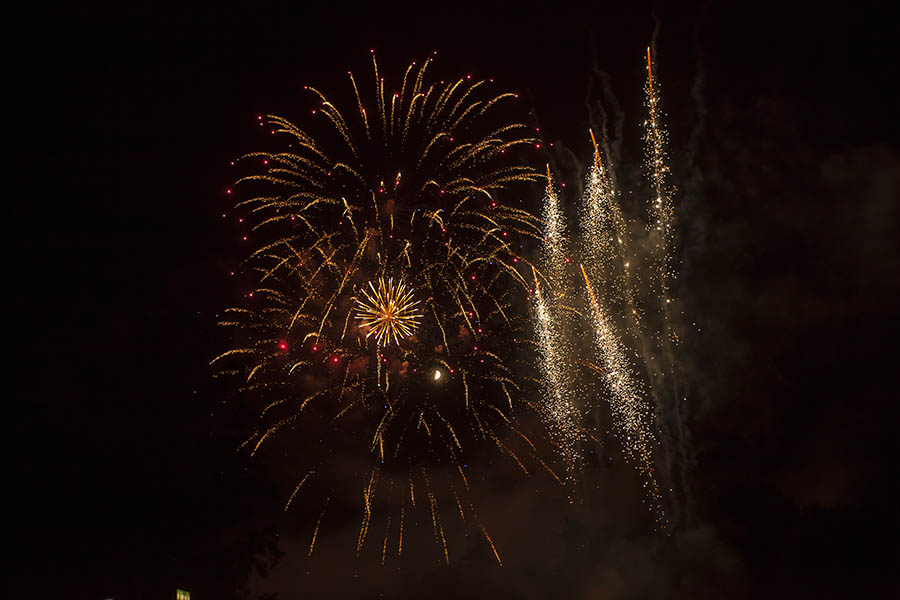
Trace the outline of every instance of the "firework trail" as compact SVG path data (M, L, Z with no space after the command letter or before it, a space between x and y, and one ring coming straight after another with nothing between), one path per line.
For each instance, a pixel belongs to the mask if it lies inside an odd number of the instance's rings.
M680 487L680 496L688 497L687 469L689 464L688 441L682 406L686 399L681 385L675 348L681 341L672 322L672 312L675 299L671 292L671 281L677 277L674 254L675 246L675 209L673 200L674 188L668 184L670 169L667 163L667 133L661 122L659 84L654 80L651 48L647 47L647 72L646 101L649 116L645 122L645 164L651 189L649 235L653 264L651 286L656 295L662 318L657 326L656 341L663 361L647 361L654 381L653 394L656 405L656 415L669 462L670 478ZM675 518L679 517L679 497L672 497ZM676 478L674 473L676 461L679 472Z
M658 105L659 101L658 89L654 89L654 84L650 48L647 47L647 65L648 79L646 91L649 114L645 122L646 164L653 193L650 208L651 221L650 230L656 262L656 280L666 305L671 304L669 280L675 277L672 251L673 247L675 211L670 190L667 186L667 180L670 170L667 163L667 133L660 121L661 117Z
M307 88L318 102L305 129L279 116L259 117L259 124L283 145L278 152L253 152L240 159L248 171L226 193L236 199L235 218L246 228L242 240L249 246L242 305L227 310L221 324L232 331L233 346L212 361L219 373L237 382L238 396L259 405L258 429L243 443L252 455L272 445L292 451L307 464L284 509L303 494L322 496L309 552L328 524L324 504L341 502L338 469L328 467L336 456L355 456L362 464L356 475L362 501L357 553L363 552L375 521L384 522L384 540L377 550L383 562L392 548L402 551L404 524L416 508L416 491L425 493L418 510L428 509L443 560L451 559L438 499L453 493L462 519L481 533L499 561L499 554L472 507L457 498L469 489L466 457L491 444L516 468L528 473L524 456L553 473L523 430L513 399L522 396L524 378L517 375L534 344L525 311L534 269L521 251L525 239L541 240L541 220L508 203L510 196L527 191L542 176L513 157L536 142L520 123L502 119L515 93L490 94L490 82L464 78L435 84L428 79L430 60L408 66L397 92L388 92L373 52L374 92L367 95L349 72L356 105L346 113L317 89ZM541 409L525 399L521 406Z
M632 288L629 283L629 275L633 272L627 252L629 237L626 221L617 200L613 168L604 166L594 133L590 131L594 149L593 163L584 186L581 205L582 250L595 278L605 282L602 294L604 302L624 303L633 314L635 320L640 323Z
M609 408L615 436L621 440L625 454L644 479L647 498L657 516L658 529L671 526L665 507L678 519L679 499L674 493L663 498L657 478L654 453L657 444L662 444L666 488L687 497L686 432L680 410L681 398L674 347L679 341L672 323L670 283L675 277L675 213L666 154L666 133L661 124L658 84L653 77L651 55L648 47L647 105L649 110L645 137L646 165L652 193L647 224L648 236L637 240L643 251L637 252L631 228L619 202L615 173L605 133L602 129L603 154L592 131L593 161L581 194L578 237L570 243L564 236L564 214L550 185L544 202L544 235L540 264L552 295L542 289L535 275L537 329L547 396L546 404L551 423L578 422L592 412L592 398L602 396ZM583 348L591 347L590 360L576 361L592 369L603 383L602 391L590 393L590 377L575 376L567 368ZM581 272L576 281L567 273L565 252L576 252L582 260ZM583 286L584 315L578 310L574 290ZM565 448L577 448L575 436L566 441L557 432L557 441ZM574 324L579 318L588 324L587 330ZM575 389L586 385L585 394Z
M628 249L629 241L627 224L618 201L611 167L604 166L595 137L591 130L594 153L593 163L582 193L580 211L581 251L588 264L580 267L586 294L591 333L591 345L600 367L604 388L603 394L610 408L614 431L622 442L626 456L644 477L648 498L657 517L657 526L662 528L666 524L661 495L655 475L653 449L656 442L653 433L653 422L643 381L629 359L628 348L619 332L620 328L642 346L646 346L643 324L632 287L632 267ZM614 315L620 316L617 325Z
M543 242L541 256L541 266L547 289L542 290L537 270L533 270L535 323L542 373L545 384L544 397L541 413L549 428L554 442L567 463L567 478L571 480L578 462L579 452L579 443L582 439L581 415L574 399L575 395L574 383L569 367L575 354L569 344L568 329L571 325L571 298L566 296L567 284L567 265L569 260L566 256L565 217L553 186L551 174L547 166L547 187L544 200L543 219Z
M654 463L653 448L655 441L652 431L652 419L648 412L645 392L627 357L627 351L610 319L596 297L583 264L581 270L591 309L594 349L601 361L614 427L623 443L626 457L635 463L644 480L644 486L657 516L657 528L663 527L667 524L662 504L662 498L654 473Z

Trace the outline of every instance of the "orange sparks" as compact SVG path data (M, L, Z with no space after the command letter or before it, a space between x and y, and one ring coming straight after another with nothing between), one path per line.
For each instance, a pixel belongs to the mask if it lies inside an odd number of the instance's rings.
M479 523L480 528L482 532L489 544L497 561L499 566L502 566L502 562L500 557L494 544L491 538L484 527L484 526Z
M594 156L595 162L598 167L601 166L601 161L598 146L593 130L589 128L590 136L593 144L594 150Z
M308 553L308 557L313 553L315 546L318 532L328 504L330 498L328 498L325 503L318 519L315 526L311 542Z

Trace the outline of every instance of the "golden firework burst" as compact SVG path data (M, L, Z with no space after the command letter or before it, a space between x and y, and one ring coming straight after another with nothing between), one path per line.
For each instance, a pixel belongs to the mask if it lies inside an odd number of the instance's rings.
M408 287L402 282L396 282L391 278L380 278L376 285L370 281L367 289L363 288L360 295L356 299L356 316L364 327L369 327L367 338L374 335L379 346L384 346L391 343L398 343L400 339L411 336L415 331L422 315L417 308L419 301L414 299L414 290Z

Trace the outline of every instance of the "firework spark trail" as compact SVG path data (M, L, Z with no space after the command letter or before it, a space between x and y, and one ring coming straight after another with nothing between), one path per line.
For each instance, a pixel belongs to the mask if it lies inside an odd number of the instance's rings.
M666 161L667 134L660 121L658 89L654 88L651 56L649 46L647 52L647 68L648 72L647 99L649 114L646 123L646 159L653 196L650 206L652 239L657 262L657 280L666 305L670 303L669 290L669 280L675 276L672 252L673 247L675 211L670 191L667 187L667 178L670 170Z
M272 439L288 437L315 475L298 483L284 506L296 506L298 497L347 487L326 480L336 472L324 464L333 458L329 443L359 443L357 458L367 462L366 478L359 478L363 508L356 551L362 551L370 528L387 518L399 524L398 555L408 511L379 490L437 461L457 467L467 491L461 459L467 448L490 443L524 470L516 435L508 436L517 420L513 399L524 395L520 374L531 372L532 330L522 306L531 289L531 264L521 253L523 239L542 240L541 219L508 203L509 195L542 179L531 167L517 164L511 150L536 144L522 123L506 121L504 107L516 94L490 92L488 83L467 78L432 84L424 74L431 61L409 65L397 94L388 89L373 53L374 93L367 93L349 73L354 108L346 115L318 89L306 88L316 99L309 131L279 116L259 117L259 126L287 147L281 151L248 153L239 162L249 170L227 192L244 229L242 241L250 249L239 278L244 289L244 305L226 310L220 323L234 331L235 345L212 361L222 375L236 378L239 394L261 403L258 426L243 444L254 454ZM446 561L449 557L446 534L436 515L438 538ZM418 510L436 510L438 498L430 496ZM548 463L525 448L539 466ZM411 511L417 509L410 486Z
M604 379L614 378L621 381L622 376L614 374L626 368L632 382L629 386L609 385L614 418L622 422L624 406L637 410L638 397L645 398L645 390L625 357L623 342L615 332L612 316L620 315L623 334L640 349L641 355L649 363L654 355L653 345L647 334L641 307L636 296L635 287L639 282L639 265L633 265L630 236L623 212L617 198L613 165L609 163L609 152L604 166L593 130L590 134L594 147L594 161L585 185L581 205L581 222L582 244L590 275L596 283L589 287L591 308L594 315L594 346L601 345L605 364ZM653 451L642 436L635 436L636 443L644 445L647 453ZM602 339L616 339L613 345L603 347ZM583 265L582 270L586 283L588 275ZM606 372L612 364L615 369L612 373ZM602 331L597 330L598 322L603 325ZM647 364L648 373L653 369L652 364ZM621 394L625 394L632 400L624 400ZM659 511L657 497L653 501ZM645 473L648 466L642 463Z
M625 304L622 308L628 312L636 325L640 328L641 322L629 276L633 273L629 255L629 237L625 219L616 197L614 171L611 164L604 166L593 131L589 131L594 145L594 158L584 189L581 206L581 224L585 254L594 276L605 282L602 293L604 301Z
M674 191L667 182L670 171L667 161L667 133L661 122L659 83L654 80L651 48L647 47L647 105L649 114L645 124L645 143L646 165L652 192L650 204L650 237L654 263L654 281L662 318L657 334L657 340L665 365L651 369L654 380L653 395L656 402L656 414L669 463L670 478L675 482L674 461L678 464L678 480L681 496L687 497L689 456L687 433L681 408L686 399L683 394L675 351L680 339L672 321L672 305L675 301L671 292L671 281L677 277L674 255L675 245L675 209L672 197ZM676 495L672 498L674 519L679 517L679 499ZM667 386L672 392L668 399L661 394ZM671 421L674 428L674 435L666 424Z
M581 213L582 239L589 269L595 280L603 283L596 292L601 294L601 301L612 310L624 314L626 334L640 346L642 355L648 362L652 362L653 351L652 343L647 334L643 312L637 292L641 282L639 265L635 264L633 244L621 205L618 201L614 166L609 159L609 150L605 152L608 163L604 165L594 133L590 131L594 149L594 160L582 194Z
M536 317L535 327L538 339L542 370L546 389L542 412L556 443L564 457L568 468L567 480L572 480L580 455L579 444L582 438L581 415L574 401L574 389L568 366L574 354L568 343L570 335L565 303L573 300L564 296L563 292L568 289L565 248L565 216L559 204L548 166L547 171L547 186L543 213L544 231L541 261L548 287L546 293L542 290L537 271L533 269L534 283L534 302Z
M668 526L654 466L655 430L664 449L666 483L680 484L682 498L687 496L686 464L686 432L680 412L681 397L674 347L679 342L672 322L670 282L675 278L673 190L667 185L666 133L661 124L658 84L654 78L652 58L648 47L646 92L649 115L645 122L646 165L653 196L649 208L648 238L636 240L645 247L650 260L641 262L632 245L630 229L617 198L616 179L605 128L605 113L600 106L603 156L592 130L594 160L581 194L579 244L575 247L585 263L581 267L587 298L591 335L599 366L584 358L575 361L592 369L603 379L615 429L644 479L648 496L657 514L659 527ZM543 294L536 276L536 308L547 391L573 388L560 357L577 349L581 334L566 321L560 297ZM547 235L564 228L556 199L550 189L545 205L545 230L541 269L546 270L546 283L563 294L572 289L558 258L563 255L562 236ZM679 516L679 494L665 499L675 519ZM637 351L638 363L631 363L632 343ZM640 362L647 379L635 368Z
M317 520L314 529L308 552L307 556L311 556L315 548L316 542L321 524L322 520L324 517L327 506L331 498L326 498L324 505L318 519Z
M588 302L592 334L592 345L598 357L614 428L623 445L626 457L635 464L638 471L643 477L648 500L657 517L657 528L664 528L667 523L654 467L654 451L653 420L647 400L647 392L639 375L628 358L628 349L614 323L613 314L621 314L623 328L641 347L645 356L652 352L635 295L634 285L637 271L631 264L628 228L621 208L617 200L614 172L611 164L604 165L595 136L592 130L590 134L594 148L593 163L582 194L581 215L582 250L589 266L580 265ZM601 284L596 290L588 274L588 269Z
M644 309L639 292L643 288L641 270L631 233L620 203L614 157L621 157L621 145L623 140L624 114L611 88L608 75L597 66L595 57L593 71L601 79L604 97L610 104L615 115L615 138L610 142L607 130L606 112L601 103L594 106L586 99L586 104L601 114L600 132L601 140L599 145L592 128L589 132L594 150L593 163L583 187L580 218L584 256L587 260L588 268L595 280L601 282L595 293L600 294L603 303L624 317L624 335L638 345L648 371L652 371L655 353L652 340L648 336L644 316Z
M310 471L304 476L296 486L294 490L285 505L282 511L287 511L290 505L294 499L298 492L306 481L314 472Z
M654 473L652 421L645 399L645 391L628 360L626 350L611 321L597 299L583 264L581 270L592 311L594 347L600 358L608 391L608 396L614 425L623 443L626 457L635 462L639 471L645 477L644 486L657 514L657 526L662 527L666 524L661 495Z

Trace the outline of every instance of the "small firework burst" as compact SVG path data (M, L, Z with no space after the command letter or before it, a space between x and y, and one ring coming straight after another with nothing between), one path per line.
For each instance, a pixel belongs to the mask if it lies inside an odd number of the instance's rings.
M418 309L419 301L414 299L414 290L408 287L402 282L394 282L393 278L380 278L376 285L369 281L368 289L362 288L361 296L356 298L356 317L360 322L361 326L369 328L366 338L374 336L379 346L395 343L414 334L423 315Z

